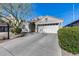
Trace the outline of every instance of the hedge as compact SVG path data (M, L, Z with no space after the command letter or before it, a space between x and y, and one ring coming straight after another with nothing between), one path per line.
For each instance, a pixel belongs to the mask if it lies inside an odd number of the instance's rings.
M58 30L58 34L59 42L60 47L69 52L70 52L74 54L78 54L79 52L79 27L65 27L67 28L62 28Z

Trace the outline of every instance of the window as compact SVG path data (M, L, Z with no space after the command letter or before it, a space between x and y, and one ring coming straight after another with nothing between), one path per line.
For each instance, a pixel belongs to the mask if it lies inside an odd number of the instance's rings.
M7 32L8 31L8 27L6 26L0 26L0 32Z

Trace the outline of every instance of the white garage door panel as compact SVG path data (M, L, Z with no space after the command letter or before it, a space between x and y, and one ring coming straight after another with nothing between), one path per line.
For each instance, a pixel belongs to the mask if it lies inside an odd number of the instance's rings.
M57 33L57 32L59 28L59 26L57 25L50 25L46 26L39 26L38 31L38 32L43 33Z
M45 28L43 30L44 32L49 33L57 33L58 29L58 26L56 25L52 25L54 26L45 26Z

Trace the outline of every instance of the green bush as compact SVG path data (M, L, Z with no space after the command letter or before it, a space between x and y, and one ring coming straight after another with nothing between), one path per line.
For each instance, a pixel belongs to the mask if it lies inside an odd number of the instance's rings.
M79 53L79 27L65 27L67 28L62 28L58 30L58 32L59 44L61 47L62 48L67 51L72 53L75 54Z
M20 34L22 30L23 29L16 27L18 28L15 28L11 29L11 32L16 34Z

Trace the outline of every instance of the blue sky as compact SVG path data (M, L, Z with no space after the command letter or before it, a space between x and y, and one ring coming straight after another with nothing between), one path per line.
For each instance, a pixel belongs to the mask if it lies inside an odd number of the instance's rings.
M75 16L73 20L73 3L34 3L33 5L32 3L33 9L33 11L34 15L32 16L46 16L44 15L53 16L59 18L64 19L64 21L63 26L72 22L79 19L79 4L74 4L74 16Z

